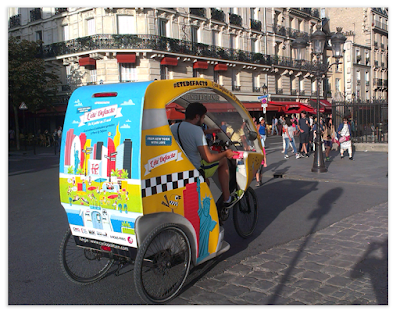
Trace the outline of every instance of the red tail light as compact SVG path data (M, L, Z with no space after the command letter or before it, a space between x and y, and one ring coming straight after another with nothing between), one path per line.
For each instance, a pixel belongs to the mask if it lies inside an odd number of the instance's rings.
M95 98L102 97L115 97L117 96L117 92L104 92L102 93L97 93L93 94L94 99Z
M111 252L111 247L106 246L102 246L100 247L102 251L103 250L106 251Z

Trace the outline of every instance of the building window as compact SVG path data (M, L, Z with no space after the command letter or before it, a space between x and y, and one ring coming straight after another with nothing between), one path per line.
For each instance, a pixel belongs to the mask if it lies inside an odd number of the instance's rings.
M192 26L191 27L191 41L196 43L200 42L197 40L199 40L198 36L199 28L200 27Z
M160 79L163 80L167 79L168 73L168 67L165 65L160 65Z
M335 88L336 92L339 92L340 90L340 80L341 79L337 78L335 80Z
M42 31L37 31L35 34L35 40L38 41L42 41Z
M259 51L259 49L258 40L254 38L252 38L251 41L251 52L256 53L260 52Z
M199 77L200 77L200 74L199 69L197 69L193 68L193 76L194 78Z
M96 65L86 65L85 68L87 71L88 78L87 81L89 84L93 84L97 82L97 74Z
M215 46L220 46L219 43L219 32L214 30L212 32L212 45Z
M137 81L137 75L136 68L134 63L120 63L120 81L123 82L132 82Z
M169 37L168 30L168 21L164 19L159 19L158 22L159 30L159 34L160 36Z
M69 26L67 25L63 25L62 28L62 35L63 41L65 41L69 40Z
M236 36L232 34L230 34L229 41L229 48L232 49L236 49L237 40L237 36Z
M117 19L118 21L118 34L133 34L135 33L135 29L134 25L135 25L134 21L134 17L132 16L119 15Z
M87 35L90 36L95 34L95 22L94 18L92 18L87 20Z
M240 89L240 75L239 73L235 73L235 72L232 68L232 90L235 91L239 91Z

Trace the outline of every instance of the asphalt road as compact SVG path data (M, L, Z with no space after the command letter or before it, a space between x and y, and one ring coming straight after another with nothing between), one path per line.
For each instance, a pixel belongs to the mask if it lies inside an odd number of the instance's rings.
M9 304L142 304L134 288L133 266L126 266L118 277L114 275L116 267L111 268L109 275L100 282L86 286L77 285L71 282L63 275L59 260L59 249L62 238L68 226L65 213L59 202L58 185L58 158L50 151L36 156L29 155L25 156L13 155L9 157L9 194L8 231L9 247L8 256ZM225 224L225 240L231 244L231 249L218 258L196 268L189 275L185 289L189 289L199 278L216 275L246 258L273 247L322 229L342 219L387 201L388 197L387 172L387 160L384 155L377 153L368 153L386 163L380 181L365 177L356 182L340 175L333 180L327 180L322 176L318 179L301 176L301 171L295 171L295 167L310 168L312 164L312 158L296 160L291 160L286 164L282 162L283 156L280 152L281 138L269 138L268 161L269 166L264 173L264 183L260 188L255 188L259 203L259 220L254 235L245 241L237 235L234 229L231 216ZM273 174L289 167L293 170L292 177L289 172L282 178L274 178ZM360 164L363 156L360 152ZM369 176L365 171L364 176Z

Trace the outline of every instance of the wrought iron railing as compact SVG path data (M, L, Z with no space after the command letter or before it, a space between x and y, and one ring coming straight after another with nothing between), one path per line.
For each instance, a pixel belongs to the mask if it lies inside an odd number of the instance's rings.
M9 28L11 28L16 27L21 25L21 16L20 14L16 14L18 15L11 16L9 20Z
M263 65L272 65L277 66L299 68L310 62L306 61L299 62L291 58L275 55L272 56L238 49L234 49L177 39L156 35L104 34L102 35L94 35L74 39L43 46L43 57L48 58L77 53L87 53L93 50L112 49L116 50L133 49L149 49L157 51L185 54L193 56L215 58L230 61L238 61Z
M242 25L242 17L239 15L233 13L229 13L229 23L234 25L239 26L241 27Z
M261 21L253 19L250 19L250 25L252 30L261 31L262 25Z
M358 100L351 102L338 102L332 101L332 117L336 130L344 117L348 118L351 124L352 141L356 143L361 143L365 142L374 143L388 143L388 105L387 101L381 100L364 101Z
M205 9L203 8L190 8L190 14L193 15L199 16L201 17L205 17Z
M36 8L30 11L30 20L31 22L42 19L42 9L40 8Z
M225 22L225 13L221 10L219 10L215 8L211 8L211 19L213 19L221 22Z

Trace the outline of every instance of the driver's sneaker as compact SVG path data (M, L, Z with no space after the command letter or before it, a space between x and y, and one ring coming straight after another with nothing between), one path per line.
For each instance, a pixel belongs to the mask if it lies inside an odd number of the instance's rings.
M230 208L236 204L243 196L244 195L244 191L242 190L237 190L237 191L231 194L229 199L228 200L223 202L225 208Z

